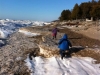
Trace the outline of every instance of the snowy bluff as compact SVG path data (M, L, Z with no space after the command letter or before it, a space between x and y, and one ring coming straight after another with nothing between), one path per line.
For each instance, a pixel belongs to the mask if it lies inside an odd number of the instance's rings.
M40 56L41 55L45 57L49 57L58 56L59 54L58 44L58 40L54 40L52 39L52 35L50 31L49 32L49 28L48 30L46 29L44 30L40 27L32 28L34 27L28 27L24 28L20 28L19 31L19 32L24 33L22 32L26 32L29 34L24 34L27 35L29 37L35 37L35 35L34 35L35 33L37 38L39 35L41 40L38 41L38 39L36 39L38 42L38 44L37 44L39 48L40 52ZM60 36L61 36L61 34L57 35ZM60 39L59 37L58 39ZM29 33L29 32L30 32L31 33ZM32 34L33 34L33 35L32 36Z
M33 22L26 21L25 24L22 20L22 22L18 21L13 21L9 22L5 20L2 26L0 23L2 32L9 32L5 35L12 33L6 40L6 44L1 47L0 50L0 75L29 75L32 73L37 75L41 75L37 73L44 73L44 75L48 75L46 73L51 73L50 75L52 74L51 72L51 68L53 67L55 70L59 70L55 73L60 72L61 75L63 74L63 73L68 74L67 70L73 73L68 75L81 74L83 71L84 73L85 75L88 74L94 73L93 74L95 75L100 74L100 73L98 70L98 68L99 64L95 66L97 70L95 70L94 66L91 66L92 65L95 65L91 63L91 60L92 62L92 59L90 60L84 58L84 60L80 57L90 57L94 58L99 61L96 63L100 63L100 49L98 48L100 44L99 44L100 42L98 40L94 40L85 36L83 36L79 34L71 32L67 27L68 27L66 24L62 25L57 23L58 24L54 24L43 26L37 26L34 24L33 26L29 25L35 23ZM63 36L63 33L67 33L73 45L73 53L70 55L73 57L75 56L75 58L71 58L67 59L65 65L62 60L59 60L59 54L58 43L59 39ZM51 31L55 26L59 26L57 27L61 30L60 31L57 36L57 39L53 40L52 37ZM22 23L18 26L22 25L20 29L19 27L16 32L16 30L14 26L16 26L16 22L17 24ZM31 58L27 61L28 67L26 65L26 61L25 61L28 56ZM90 63L92 64L89 66L91 67L87 68L85 65ZM82 63L81 63L79 64L80 61L83 62L83 61L87 63L86 64ZM73 67L75 67L76 65L76 67L73 72ZM67 61L70 59L69 63L67 63ZM91 72L92 73L90 73L90 69L92 67ZM10 28L12 30L7 30L8 27L8 29ZM74 27L77 29L78 29L78 27ZM51 65L55 65L54 66L51 67ZM26 25L26 27L22 26L25 25ZM68 67L66 64L69 64ZM66 66L64 68L63 64L64 65ZM6 26L9 25L10 27ZM56 62L56 63L54 62L55 60ZM15 31L10 31L13 30ZM84 71L83 68L83 67L84 67ZM40 69L42 70L37 70ZM88 72L87 69L89 70ZM54 74L57 75L59 74ZM36 23L38 23L37 21ZM68 26L70 27L72 26ZM4 38L3 40L5 40ZM85 61L86 59L87 61ZM88 60L89 62L87 62ZM94 61L93 63L95 63ZM56 68L55 66L56 64ZM80 65L80 69L79 67ZM53 71L54 69L52 69ZM80 70L80 74L79 72ZM89 48L90 47L92 48ZM44 61L45 60L47 61ZM76 63L78 64L75 64ZM69 66L70 65L72 66ZM66 73L65 72L66 70Z

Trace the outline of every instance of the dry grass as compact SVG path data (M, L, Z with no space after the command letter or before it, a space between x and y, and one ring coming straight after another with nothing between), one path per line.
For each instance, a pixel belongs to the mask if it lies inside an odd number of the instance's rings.
M67 34L70 41L71 41L72 45L79 46L81 46L86 47L86 46L90 47L94 47L94 45L96 45L100 46L100 41L98 40L93 39L85 36L81 34L76 33L66 28L64 29L60 29L61 34L62 33L66 33Z
M98 61L94 62L97 64L100 63L100 53L96 53L96 52L92 50L85 49L80 51L79 51L74 54L75 55L71 54L74 56L74 55L84 57L91 57L95 59L96 60Z

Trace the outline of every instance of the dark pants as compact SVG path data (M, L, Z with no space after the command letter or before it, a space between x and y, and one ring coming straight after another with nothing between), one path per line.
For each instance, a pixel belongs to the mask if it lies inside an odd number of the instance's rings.
M61 59L63 59L64 56L65 58L66 52L65 54L65 50L60 50Z
M59 52L61 56L61 59L63 59L63 57L71 57L71 53L72 53L71 49L67 50L60 50Z

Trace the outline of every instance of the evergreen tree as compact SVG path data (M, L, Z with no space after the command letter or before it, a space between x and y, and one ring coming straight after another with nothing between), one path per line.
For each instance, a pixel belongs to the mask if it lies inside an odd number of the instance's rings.
M76 4L75 5L73 9L71 10L73 11L68 10L64 10L62 11L60 16L59 19L60 21L74 19L84 19L93 17L94 18L100 18L100 0L96 1L97 0L93 0L90 2L91 1L82 3L80 5Z
M100 5L97 5L93 6L91 13L91 17L92 15L95 19L100 18Z
M71 17L72 19L76 19L79 18L79 9L80 11L78 4L75 4L75 5L72 11Z
M59 18L60 21L67 20L71 19L70 18L71 13L70 10L63 10L60 17Z

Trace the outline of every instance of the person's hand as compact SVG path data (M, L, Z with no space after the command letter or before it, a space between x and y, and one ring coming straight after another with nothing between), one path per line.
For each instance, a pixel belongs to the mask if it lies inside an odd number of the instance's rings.
M60 45L57 43L55 43L55 45Z

